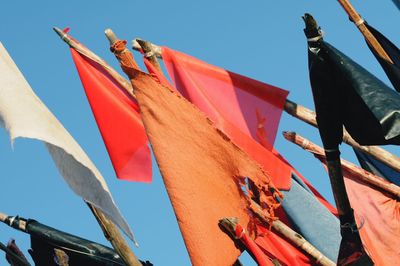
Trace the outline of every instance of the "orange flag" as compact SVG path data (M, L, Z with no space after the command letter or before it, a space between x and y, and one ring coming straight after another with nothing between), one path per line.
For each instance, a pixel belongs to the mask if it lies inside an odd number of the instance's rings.
M150 75L144 73L121 62L123 68L130 78L139 104L145 128L171 201L188 251L193 265L203 266L210 265L232 265L240 254L240 250L236 247L232 241L218 226L218 221L225 217L238 217L241 223L249 232L254 232L255 227L249 214L248 206L250 193L246 188L246 178L252 181L260 192L259 201L270 217L274 219L274 209L279 206L275 199L281 195L273 185L269 177L258 164L239 148L222 132L214 127L211 121L200 111L181 96L169 88L163 86Z

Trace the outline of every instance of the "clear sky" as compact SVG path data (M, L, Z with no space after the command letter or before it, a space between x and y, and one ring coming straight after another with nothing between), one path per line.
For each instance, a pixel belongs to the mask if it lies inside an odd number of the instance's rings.
M117 180L91 112L68 48L52 30L53 26L72 28L69 33L120 71L116 60L109 51L108 44L103 32L109 26L121 38L129 40L138 37L187 53L210 63L291 91L288 99L313 109L312 98L308 76L306 43L301 16L306 12L312 13L323 29L326 40L347 54L386 82L386 77L367 47L361 35L349 20L337 1L304 0L258 1L148 1L48 1L3 1L0 10L0 39L36 93L82 146L105 177L116 202L132 228L140 245L132 250L141 258L150 260L156 265L191 265L161 178L154 163L153 184L143 184ZM12 149L7 133L0 128L0 212L35 219L43 223L79 236L108 245L91 213L82 200L71 191L63 180L42 143L24 139L17 139ZM396 44L400 44L400 12L390 0L353 0L353 4L368 22L378 29ZM333 202L327 176L318 161L304 151L289 143L278 133L276 147L329 201ZM285 130L296 131L315 142L321 143L316 130L284 114L281 121L279 132ZM0 241L6 243L12 236L27 255L29 236L0 224ZM343 155L347 159L355 161L350 149L342 144ZM244 265L254 265L249 258L243 258ZM5 264L4 255L0 253L0 266ZM135 53L139 62L141 56Z

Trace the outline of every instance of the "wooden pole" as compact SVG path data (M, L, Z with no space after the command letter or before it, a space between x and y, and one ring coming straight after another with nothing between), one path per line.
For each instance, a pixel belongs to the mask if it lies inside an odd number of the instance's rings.
M113 246L115 251L119 254L121 258L125 263L126 265L133 266L142 266L141 262L137 258L130 248L125 240L120 233L119 229L114 224L114 223L105 216L100 210L96 208L91 204L87 203L99 224L106 238Z
M363 247L355 219L353 210L351 206L345 186L340 157L340 151L339 146L340 142L328 136L324 137L319 130L321 137L324 143L324 153L326 157L326 161L331 187L339 216L342 240L340 246L337 262L340 265L345 265L349 263L353 260L360 262L364 259L368 260L369 258ZM311 15L306 13L303 17L305 24L304 32L307 38L309 49L314 48L319 50L323 35L317 23ZM326 142L330 142L329 146L325 144ZM330 129L325 126L324 130Z
M93 61L97 63L112 77L127 91L134 97L133 90L131 84L115 70L104 60L83 45L74 39L73 37L56 27L52 28L60 37L63 41L76 51L81 54Z
M120 256L126 265L133 266L140 266L142 265L136 257L123 237L118 229L101 211L91 204L87 203L99 224L107 240L109 240L115 250ZM121 76L111 67L103 60L70 36L64 32L57 28L53 28L56 33L60 36L62 40L68 44L69 46L102 66L122 87L128 91L133 95L133 90L129 82L127 81Z
M295 246L310 258L318 265L328 266L332 266L337 265L328 258L321 252L310 243L306 239L279 220L271 221L264 213L261 207L255 201L251 201L250 209L266 224L271 224L273 229Z
M144 40L138 39L136 39L136 40L142 49L144 53L144 55L157 70L162 73L162 70L160 65L155 54L155 50L150 42Z
M344 130L343 141L354 148L367 154L373 157L397 171L400 172L400 158L381 148L377 146L363 146L359 144L350 136L346 130ZM312 126L317 127L316 117L315 112L290 100L286 100L284 107L284 111L289 114L298 119ZM150 43L155 57L162 58L162 52L161 47ZM138 41L140 39L134 39L132 42L132 48L138 51L142 49Z
M358 178L362 181L372 185L400 199L400 187L385 180L380 177L373 174L365 170L360 168L353 164L347 161L342 159L341 163L343 167L357 178ZM319 146L301 136L294 132L284 132L283 134L286 139L291 142L299 146L305 150L310 152L319 157L324 156L324 150Z
M230 236L233 241L237 244L238 242L243 245L246 249L252 256L256 261L259 266L266 266L271 265L272 261L275 261L274 265L282 266L279 262L271 258L265 253L260 249L254 241L248 234L245 229L240 225L237 217L227 217L219 220L218 224L221 229Z
M393 64L393 62L374 36L365 25L365 22L348 0L338 0L338 1L343 8L351 19L352 21L357 27L363 35L364 37L370 45L376 52L379 56L391 63Z

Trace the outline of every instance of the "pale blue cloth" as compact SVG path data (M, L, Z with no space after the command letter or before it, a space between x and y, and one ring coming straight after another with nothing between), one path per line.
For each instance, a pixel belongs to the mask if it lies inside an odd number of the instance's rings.
M292 184L289 191L282 191L284 195L282 206L285 212L293 226L293 229L299 233L326 256L336 262L338 256L341 239L340 230L340 225L339 220L324 207L312 193L308 187L298 177L293 174L292 177Z

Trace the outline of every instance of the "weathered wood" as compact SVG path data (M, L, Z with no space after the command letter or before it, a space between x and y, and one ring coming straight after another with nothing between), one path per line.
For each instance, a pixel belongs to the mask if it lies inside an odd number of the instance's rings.
M351 137L346 130L344 130L343 141L356 149L370 155L376 159L387 165L395 170L400 172L400 158L381 148L377 146L362 146L353 139ZM290 100L286 100L284 107L284 111L289 114L298 119L312 126L317 127L316 117L315 112ZM162 58L161 48L155 44L151 44L154 53L158 58ZM141 48L139 44L136 39L132 41L132 48L135 50L140 50Z
M331 266L337 265L328 258L321 252L310 243L306 239L279 220L276 220L271 222L268 216L265 215L261 207L254 201L252 201L250 207L251 209L261 220L267 224L271 224L272 228L278 233L286 239L300 250L306 255L314 261L316 265Z
M8 216L5 214L0 212L0 220L1 222L5 222Z
M126 264L132 266L140 266L142 265L136 257L133 252L130 248L118 229L103 213L90 203L87 203L103 231L106 237L111 243L115 250ZM53 30L59 35L61 39L78 52L92 60L100 65L127 91L133 96L134 96L132 87L130 83L125 79L102 59L74 39L66 33L55 27Z
M379 43L375 37L369 30L366 26L364 21L362 18L348 0L338 0L338 1L346 12L352 21L357 27L363 35L372 48L376 51L378 55L386 60L391 63L393 63L393 62L388 55L381 45Z
M158 71L162 72L161 66L160 65L155 54L155 51L151 43L147 41L139 39L136 39L137 43L138 42L142 49L144 53L144 55L150 62Z
M104 60L80 43L78 42L68 34L56 27L52 28L60 37L60 38L72 48L76 51L93 61L97 63L101 66L102 66L104 70L120 84L126 91L131 92L131 94L134 98L133 90L131 84L115 70Z
M383 179L382 178L371 173L365 170L360 168L353 164L347 161L342 159L341 162L342 166L348 171L354 175L354 177L358 178L362 181L372 185L396 197L400 198L400 187ZM323 156L324 152L323 148L313 143L307 139L301 136L294 132L284 132L284 137L291 142L299 146L305 150L310 152L314 154Z
M158 58L162 59L162 50L160 46L154 44L149 42L152 48L151 49L154 53L154 55ZM137 50L135 51L140 51L142 48L138 41L140 40L144 41L141 39L137 38L133 40L132 41L132 49Z
M112 245L115 251L119 254L121 258L125 263L126 265L133 266L142 266L142 265L130 248L125 240L120 233L119 229L115 226L113 222L108 219L101 211L92 205L88 203L89 208L90 208L99 224L106 238Z

